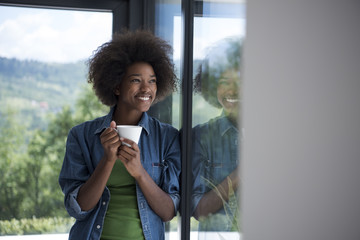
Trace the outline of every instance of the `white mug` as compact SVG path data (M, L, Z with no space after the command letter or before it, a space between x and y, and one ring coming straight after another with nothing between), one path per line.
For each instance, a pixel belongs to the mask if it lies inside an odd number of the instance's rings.
M129 125L117 125L116 128L116 130L120 137L126 138L131 140L137 144L138 144L142 130L142 128L141 126ZM121 143L125 145L131 147L130 145L124 142Z

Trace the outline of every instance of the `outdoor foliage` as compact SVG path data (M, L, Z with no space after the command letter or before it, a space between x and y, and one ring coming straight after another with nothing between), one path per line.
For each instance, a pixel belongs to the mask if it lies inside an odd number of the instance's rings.
M8 109L2 118L3 125L0 129L0 183L0 219L20 218L22 215L20 208L22 201L26 196L26 192L27 192L25 175L26 165L23 160L26 156L26 152L23 140L25 137L24 130L16 119L15 116L15 112Z
M17 118L21 119L21 124L25 125L30 129L46 129L48 121L47 116L48 112L56 113L60 111L64 105L73 106L79 93L80 86L86 84L86 66L83 60L75 63L62 64L58 63L46 63L30 60L21 61L16 59L11 59L0 57L0 111L3 115L6 108L17 109Z
M90 85L86 83L85 64L81 62L70 64L51 64L32 61L22 61L0 57L0 235L60 232L59 228L68 230L67 225L71 221L64 207L62 193L58 183L58 178L64 157L67 134L72 127L80 123L106 114L110 109L101 104L93 92ZM180 98L176 98L172 105L173 119L179 120L180 104ZM201 111L195 111L194 119L203 119L205 114ZM203 107L201 103L196 107Z
M70 218L52 217L54 218L40 218L22 219L18 220L16 219L6 220L0 221L0 235L18 235L33 234L56 233L67 233L70 229L74 222L74 219Z
M31 130L24 129L22 125L16 121L14 114L10 110L4 114L6 119L0 129L1 134L0 141L0 173L2 177L0 179L1 186L0 191L0 220L16 218L46 217L67 216L63 204L63 195L58 184L58 178L65 152L65 145L68 132L70 128L79 123L89 119L86 117L93 117L91 113L84 115L74 113L69 106L64 106L60 112L48 115L49 121L48 126L46 130L39 129ZM84 87L84 92L79 99L79 102L84 102L88 103L93 101L94 95L88 94L89 89ZM108 110L100 105L98 109L94 109L98 114L103 113ZM86 106L78 104L77 106L82 112Z
M0 220L7 220L15 224L11 227L5 227L11 231L17 226L21 226L21 231L16 230L16 234L45 231L50 220L39 220L45 219L69 218L63 203L63 195L58 183L58 178L65 152L65 145L68 132L70 128L81 122L103 115L108 112L108 108L100 104L92 91L91 87L80 87L76 86L76 95L69 97L69 84L74 88L77 83L82 82L86 83L85 74L80 81L69 83L69 79L74 79L69 76L75 72L75 77L79 77L83 69L75 70L78 64L56 65L34 62L0 58L0 85L8 87L1 88L0 103L0 211ZM60 88L57 93L36 87L47 81L55 88ZM26 104L26 101L47 102L49 107L48 109ZM15 101L9 102L9 98L22 99L20 105ZM4 233L5 222L1 221L0 232ZM31 86L36 83L24 78L37 79L36 86ZM16 84L20 77L22 79L21 84ZM54 103L58 99L65 100Z

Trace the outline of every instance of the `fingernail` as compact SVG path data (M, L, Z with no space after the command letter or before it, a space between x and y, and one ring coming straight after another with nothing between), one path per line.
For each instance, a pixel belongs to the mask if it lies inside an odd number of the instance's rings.
M122 142L122 146L123 145L130 147L131 147L131 145L125 142Z

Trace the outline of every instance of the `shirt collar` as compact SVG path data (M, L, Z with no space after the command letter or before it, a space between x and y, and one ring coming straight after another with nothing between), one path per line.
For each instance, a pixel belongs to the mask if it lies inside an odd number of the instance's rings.
M105 129L109 127L113 117L114 112L116 108L116 106L112 107L111 107L110 111L105 117L99 127L95 130L94 134L98 134L102 132ZM148 136L150 133L149 121L149 117L147 113L145 112L144 112L138 124L138 126L141 126L145 131Z
M227 133L227 132L231 130L232 131L236 131L238 134L238 128L234 126L226 116L224 112L224 110L220 116L219 123L219 129L222 137L223 136Z
M99 127L95 130L94 134L98 134L104 131L104 129L108 128L109 127L112 120L112 117L115 110L116 106L112 107L111 107L110 111L105 117Z
M141 119L140 120L138 124L138 126L141 126L145 131L148 136L150 133L149 121L149 117L147 113L145 112L144 112Z

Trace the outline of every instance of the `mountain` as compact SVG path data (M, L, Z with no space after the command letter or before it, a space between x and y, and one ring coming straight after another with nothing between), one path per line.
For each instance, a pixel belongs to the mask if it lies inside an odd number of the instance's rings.
M20 60L12 58L8 58L0 57L0 115L5 114L10 109L18 113L21 118L27 121L39 121L42 125L46 115L51 112L57 113L64 105L74 106L75 100L81 86L87 83L86 74L86 66L84 61L80 61L75 63L49 63L30 60Z

